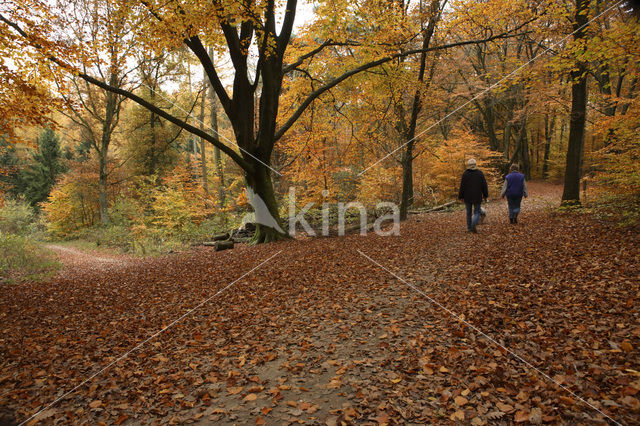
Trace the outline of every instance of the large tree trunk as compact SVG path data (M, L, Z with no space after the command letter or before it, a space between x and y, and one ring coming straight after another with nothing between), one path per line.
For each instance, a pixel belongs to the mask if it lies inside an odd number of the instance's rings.
M562 204L580 204L580 187L582 159L585 131L586 115L587 93L587 66L582 60L578 59L575 69L571 72L572 84L572 103L569 130L569 141L567 150L564 185ZM574 27L576 31L573 39L578 42L587 38L586 27L588 20L587 13L589 5L589 0L577 0Z
M248 188L252 193L248 195L256 216L256 231L249 244L258 244L287 239L289 236L284 232L281 219L278 210L278 204L275 195L270 169L264 165L256 161L254 164L255 171L251 173L246 173L246 181Z

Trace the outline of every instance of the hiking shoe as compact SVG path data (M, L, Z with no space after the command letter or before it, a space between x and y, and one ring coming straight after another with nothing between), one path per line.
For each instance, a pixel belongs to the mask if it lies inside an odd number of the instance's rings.
M470 232L474 233L478 233L477 228L476 226L473 226L470 231Z
M514 217L513 219L513 223L516 224L518 223L517 217Z

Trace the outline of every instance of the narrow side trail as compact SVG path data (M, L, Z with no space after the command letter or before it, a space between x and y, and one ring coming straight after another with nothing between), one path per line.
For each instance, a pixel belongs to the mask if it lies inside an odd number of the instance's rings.
M116 267L122 267L128 265L135 260L135 258L122 255L114 255L93 251L83 250L58 244L46 244L44 247L55 252L59 261L66 267L60 274L67 274L71 271L78 273L81 269L80 273L92 270L102 270L100 271L110 270Z
M122 268L106 262L94 262L100 269L58 275L50 282L7 287L0 294L0 405L20 422L46 407L41 417L46 423L170 424L338 424L342 421L360 424L509 424L518 422L635 424L640 413L640 287L640 238L638 234L576 215L558 215L550 207L559 204L560 187L532 183L518 226L508 224L505 201L490 202L488 219L477 234L466 233L464 211L420 214L403 223L400 236L357 235L284 242L220 252L205 248L158 258L132 261ZM167 329L137 349L138 345L169 325Z

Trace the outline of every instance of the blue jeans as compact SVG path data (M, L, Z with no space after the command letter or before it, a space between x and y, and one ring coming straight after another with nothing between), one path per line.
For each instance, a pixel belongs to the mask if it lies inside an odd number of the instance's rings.
M480 215L481 203L471 203L465 201L466 210L467 218L467 229L470 230L477 225ZM472 215L472 207L473 209L473 218Z
M514 197L512 197L508 196L507 198L508 206L509 218L514 219L512 218L517 218L518 215L520 211L522 196Z

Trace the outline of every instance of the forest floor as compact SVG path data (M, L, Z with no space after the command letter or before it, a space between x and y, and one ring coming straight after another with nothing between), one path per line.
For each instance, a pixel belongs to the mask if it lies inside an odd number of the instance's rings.
M605 423L636 424L640 414L640 235L581 215L556 213L561 188L532 182L518 225L508 224L505 201L490 202L487 221L476 234L467 233L463 210L412 216L401 228L400 236L355 235L290 241L218 252L204 246L182 253L147 259L86 254L72 248L54 247L67 267L48 282L3 286L0 296L0 414L6 422L23 422L42 409L37 418L46 423L133 424L163 423L277 424L492 423Z

